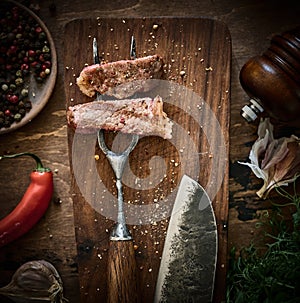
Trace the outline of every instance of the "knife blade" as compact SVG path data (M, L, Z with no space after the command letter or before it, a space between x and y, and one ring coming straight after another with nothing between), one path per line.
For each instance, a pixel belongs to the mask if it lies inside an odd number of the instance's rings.
M180 183L170 219L164 246L156 287L154 303L173 302L194 302L201 303L212 302L217 256L217 229L215 217L210 199L206 192L200 184L185 174Z

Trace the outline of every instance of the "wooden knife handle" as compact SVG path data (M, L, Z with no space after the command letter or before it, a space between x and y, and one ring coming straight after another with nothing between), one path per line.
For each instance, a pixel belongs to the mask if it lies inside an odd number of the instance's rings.
M135 258L135 254L132 240L125 241L110 241L108 260L108 294L107 303L138 303L139 301L137 282L138 282L137 275L137 270Z

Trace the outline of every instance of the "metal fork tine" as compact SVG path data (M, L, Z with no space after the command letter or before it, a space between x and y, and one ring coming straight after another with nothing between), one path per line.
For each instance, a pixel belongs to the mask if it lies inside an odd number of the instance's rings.
M130 58L132 59L136 59L136 44L134 36L131 37L130 53Z
M93 41L93 58L94 64L100 64L100 60L98 51L98 47L96 38L94 36ZM96 92L96 100L101 100L101 94L98 92Z
M98 51L98 47L96 38L94 36L93 41L93 58L94 64L99 64L100 62Z

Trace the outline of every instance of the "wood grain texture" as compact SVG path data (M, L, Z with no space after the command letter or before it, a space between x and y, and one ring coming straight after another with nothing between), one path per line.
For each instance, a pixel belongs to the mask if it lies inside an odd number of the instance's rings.
M92 38L97 37L100 53L105 61L113 61L128 58L131 34L135 36L137 43L137 57L157 53L165 59L167 80L185 89L175 91L172 101L165 102L165 110L171 119L182 127L181 133L175 131L175 141L171 142L155 137L142 137L128 160L133 174L123 173L127 184L124 188L124 201L129 201L132 209L139 205L150 205L157 202L163 203L163 197L172 196L163 219L138 223L134 221L134 214L138 218L139 213L133 214L131 225L134 241L137 246L136 257L139 270L138 275L141 287L141 302L152 302L168 219L179 181L184 173L190 173L203 185L209 188L211 183L221 184L216 193L212 192L219 233L219 247L215 302L221 301L224 297L226 268L227 244L228 187L229 115L231 41L229 33L225 25L210 19L192 18L131 18L113 19L98 18L94 19L80 19L67 24L65 31L65 48L71 50L65 54L65 92L68 106L94 100L84 96L75 84L76 78L85 64L92 64ZM101 192L97 195L97 182L101 181L113 196L116 192L112 170L104 156L93 144L86 143L93 139L86 139L69 129L69 147L73 156L71 160L71 168L83 173L88 170L92 171L95 164L89 164L84 160L87 144L99 158L96 164L99 178L94 178L93 172L84 176L85 188L82 196L78 187L78 176L73 177L72 186L74 194L74 213L77 243L79 254L79 269L82 292L85 302L105 301L107 294L107 276L106 272L108 241L108 231L112 228L113 220L104 215L106 205ZM129 186L136 181L149 178L149 174L161 176L162 163L166 170L157 185L144 190L143 186L138 190ZM98 197L97 202L105 209L101 212L101 206L96 211L97 205L87 202L90 189ZM74 146L82 159L74 164ZM109 146L114 143L115 136L108 134L107 139ZM152 161L154 156L161 158L163 162ZM196 146L197 159L195 156L191 142ZM158 29L153 29L154 24L158 24ZM180 91L181 97L175 95ZM78 148L81 141L83 146ZM185 74L179 75L182 70Z
M133 243L130 239L129 241L110 241L109 245L108 258L108 296L107 303L136 303L140 302L139 295L138 280L136 263Z
M77 260L85 258L87 265L89 257L98 260L108 254L104 247L97 255L97 250L91 248L98 245L93 238L79 245L78 256L75 244L73 217L73 203L80 199L80 193L76 194L70 189L75 187L70 177L65 111L66 101L64 93L64 79L65 71L64 54L73 49L73 44L65 49L63 41L64 26L72 20L80 18L114 17L173 16L189 17L200 16L224 22L228 26L232 39L231 105L230 112L230 157L229 202L228 247L240 248L251 243L261 231L256 228L257 212L270 206L257 198L255 192L261 183L245 168L237 164L238 160L246 161L252 144L256 138L257 125L247 123L240 117L240 110L248 101L248 97L241 87L239 80L239 72L243 64L252 57L259 54L267 48L272 36L299 25L300 3L292 0L283 1L279 0L254 1L250 0L239 1L229 0L208 1L182 0L149 1L145 0L134 1L130 0L119 1L103 0L100 5L98 0L83 1L79 0L46 0L33 2L40 5L39 15L50 31L56 45L58 58L58 77L54 92L45 108L34 120L21 129L7 135L0 135L0 153L28 151L37 152L48 166L58 170L55 176L55 192L54 200L58 197L63 203L59 205L52 203L45 217L31 232L15 243L0 250L0 286L7 284L18 266L27 261L42 258L51 261L59 271L63 279L66 297L73 303L86 302L84 291L88 297L89 286L83 287L81 297L78 280L90 279L91 288L96 289L97 285L92 285L93 277L88 266L77 269ZM28 174L32 167L27 161L23 171L0 161L0 191L1 215L12 208L22 195L27 186ZM86 207L82 207L83 215L90 215L93 219L94 211ZM108 234L102 229L98 236L108 240ZM0 302L11 302L1 296ZM99 267L97 263L94 269L96 276ZM48 8L53 5L57 6L55 11ZM83 234L78 224L75 229ZM24 3L28 0L18 0Z

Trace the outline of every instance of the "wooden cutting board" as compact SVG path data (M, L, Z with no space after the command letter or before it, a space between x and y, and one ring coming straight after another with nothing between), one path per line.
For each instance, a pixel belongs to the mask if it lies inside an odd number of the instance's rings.
M130 155L123 179L124 183L123 188L129 228L133 234L141 295L143 303L152 302L169 217L182 174L188 174L199 182L206 188L212 199L218 226L218 259L215 288L214 302L221 302L225 295L227 248L228 180L229 124L231 49L230 35L226 26L215 20L200 18L106 18L74 20L66 25L64 37L65 59L64 57L66 106L94 101L81 93L75 82L84 65L93 63L92 50L92 41L95 36L98 41L100 55L104 61L114 61L129 58L130 40L133 34L136 39L138 57L159 53L165 60L166 79L163 83L164 109L175 125L173 139L167 141L157 137L142 137L134 150ZM86 303L106 302L107 288L107 252L109 241L109 233L114 225L116 197L115 178L107 160L98 147L95 136L82 136L68 128L68 137L72 178L72 192L78 254L78 264L81 292L81 301ZM127 139L109 133L106 138L108 147L121 150Z

